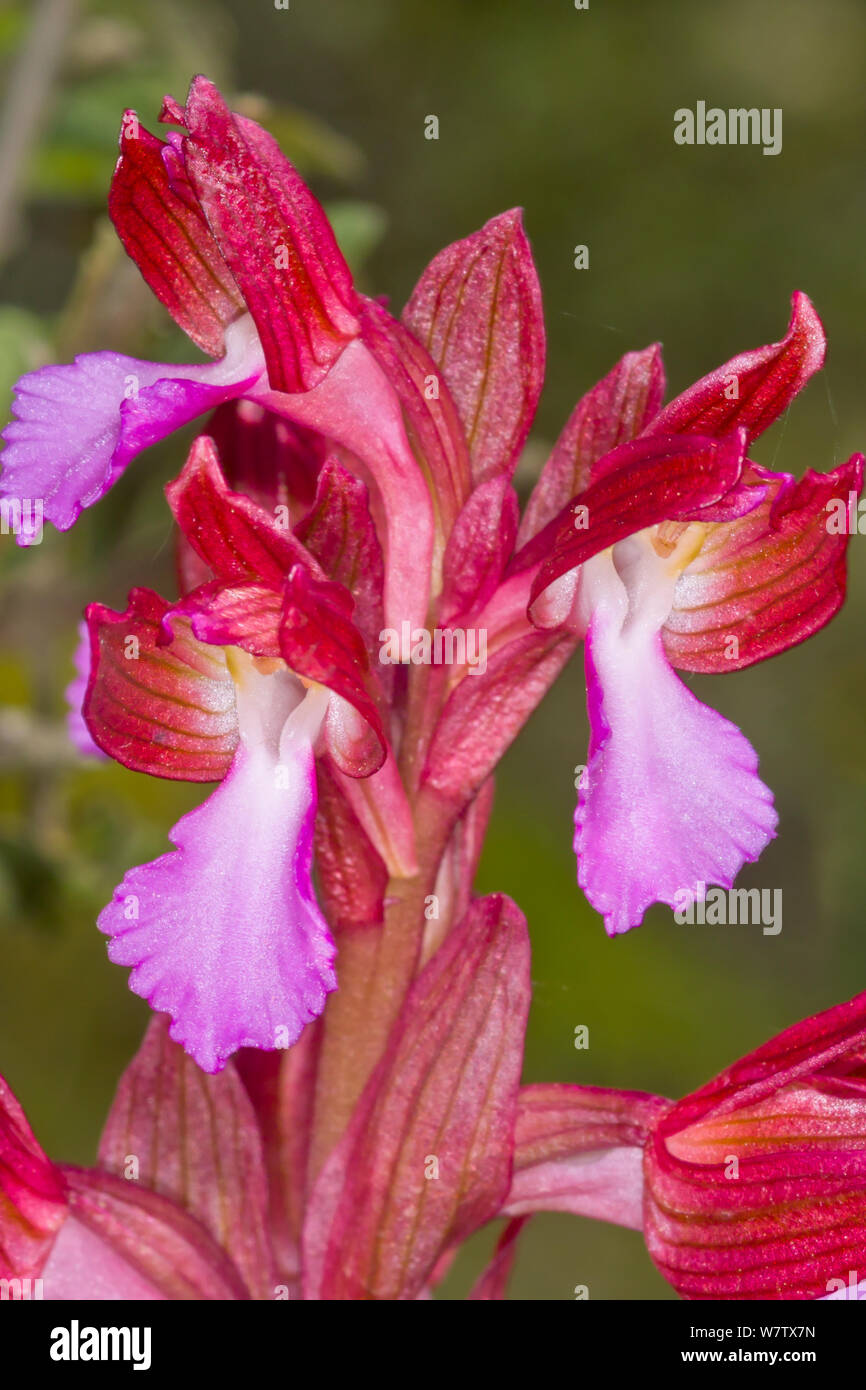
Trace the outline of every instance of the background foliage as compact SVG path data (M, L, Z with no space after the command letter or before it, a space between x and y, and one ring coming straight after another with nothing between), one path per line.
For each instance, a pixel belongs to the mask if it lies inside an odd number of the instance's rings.
M0 392L38 363L103 346L157 359L184 358L190 349L126 262L104 216L121 110L132 105L152 127L164 90L182 98L192 73L204 70L276 134L327 203L363 284L401 305L432 254L504 208L521 203L541 274L549 334L548 384L520 480L524 492L573 403L626 350L662 339L673 392L737 351L781 337L794 287L812 295L830 336L829 367L755 449L757 461L793 472L832 466L866 444L863 374L866 8L852 0L729 0L724 5L681 0L596 0L582 13L568 0L292 0L287 11L266 0L150 0L150 4L55 3L70 25L62 66L44 90L39 138L23 148L23 177L0 250ZM574 766L585 758L582 670L574 663L504 763L479 888L507 890L527 912L533 937L535 990L525 1078L595 1083L680 1095L785 1025L866 987L866 860L861 843L866 791L865 539L851 541L851 598L841 618L810 644L751 671L694 683L697 690L746 730L781 811L780 837L741 883L783 889L785 925L777 938L748 927L679 927L659 908L632 934L611 943L575 886L571 844ZM89 1162L118 1074L137 1046L147 1012L108 961L93 920L127 867L166 851L166 830L201 794L102 762L84 765L68 751L60 722L77 621L90 599L121 607L132 582L173 593L170 530L160 485L179 471L185 451L179 439L149 453L76 529L24 555L8 540L0 550L0 1063L54 1157ZM553 1215L530 1224L516 1270L513 1297L564 1300L582 1283L594 1298L670 1297L637 1235ZM755 148L684 148L673 145L673 110L696 103L783 108L784 150L774 159ZM10 91L36 4L0 6L0 64ZM481 1235L442 1291L461 1297L489 1239ZM590 246L590 270L573 269L574 244ZM425 115L439 115L440 140L424 140ZM574 1029L589 1026L589 1050L574 1049ZM16 122L7 105L0 143Z

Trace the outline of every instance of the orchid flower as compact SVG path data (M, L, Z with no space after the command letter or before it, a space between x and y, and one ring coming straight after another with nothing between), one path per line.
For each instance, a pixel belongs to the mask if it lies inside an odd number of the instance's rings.
M217 1070L238 1046L289 1047L335 986L333 937L314 899L310 876L316 801L315 748L318 740L349 777L368 776L381 768L388 751L363 638L350 619L355 600L343 586L328 579L311 551L250 499L227 489L212 442L202 436L194 445L185 470L167 492L186 542L213 576L170 605L148 590L134 590L125 614L93 604L88 611L92 659L83 713L96 745L128 767L156 775L195 781L222 781L206 802L184 817L170 833L177 850L127 874L98 923L111 938L110 957L132 968L131 987L173 1018L172 1033L207 1071ZM323 470L323 484L352 490L352 478L334 461Z
M523 1087L516 1128L515 1175L505 1210L515 1218L540 1210L571 1211L643 1230L652 1260L681 1296L690 1299L841 1299L866 1297L866 1201L864 1197L866 1100L866 993L794 1025L677 1103L646 1094L564 1085Z
M184 366L141 361L110 351L79 356L73 365L43 367L19 380L13 405L16 420L6 428L0 498L41 498L46 519L65 531L114 484L137 453L226 400L253 399L286 418L319 431L352 452L380 488L387 518L397 497L412 513L412 531L389 531L385 601L391 623L424 621L427 577L433 551L433 515L430 494L407 439L398 398L366 340L365 307L321 207L271 137L252 120L230 112L214 85L201 76L193 81L185 108L167 97L160 119L183 127L163 142L143 128L134 112L125 113L108 208L122 242L148 284L193 342L217 360L209 364ZM26 546L37 537L23 525L17 539Z
M525 530L537 529L511 566L531 580L530 613L541 627L565 622L584 638L591 740L587 764L580 777L574 841L580 884L612 935L639 924L647 907L656 900L673 905L703 895L707 883L731 886L744 862L758 859L778 823L770 792L757 775L757 755L737 727L697 700L672 669L714 673L741 669L807 639L828 622L844 601L846 535L828 526L829 508L861 490L863 459L859 454L825 475L809 471L801 482L751 463L745 453L752 440L781 413L824 359L824 331L807 297L797 294L788 333L780 343L735 357L661 410L663 376L658 349L628 356L575 410L530 501ZM630 428L616 433L616 411Z
M728 885L775 833L776 815L745 735L694 698L674 672L738 670L816 633L843 603L846 537L827 525L828 508L861 487L862 457L799 482L750 462L748 449L823 361L823 329L802 294L783 342L737 357L665 407L659 349L629 354L577 405L521 517L512 478L540 396L545 352L540 287L519 211L506 212L433 258L400 318L357 292L322 211L269 136L197 77L184 108L167 98L162 119L181 128L160 142L127 113L109 205L122 242L161 301L213 363L181 368L102 352L23 377L6 437L0 497L42 497L45 515L62 531L105 492L139 450L207 411L214 412L166 496L177 527L179 597L134 588L123 613L93 603L71 693L73 739L147 775L218 785L170 831L174 850L128 872L98 920L114 959L156 1012L109 1115L96 1170L50 1164L9 1092L0 1090L0 1270L44 1279L48 1297L428 1299L463 1241L498 1216L510 1218L471 1298L502 1298L523 1222L546 1204L643 1228L654 1260L685 1296L818 1296L861 1248L863 997L795 1028L685 1101L575 1087L519 1087L531 983L527 923L510 899L473 893L499 760L584 638L592 742L575 818L579 881L613 933L639 923L647 906L713 881ZM383 657L383 633L426 625L484 633L486 660ZM732 1143L741 1186L724 1172Z

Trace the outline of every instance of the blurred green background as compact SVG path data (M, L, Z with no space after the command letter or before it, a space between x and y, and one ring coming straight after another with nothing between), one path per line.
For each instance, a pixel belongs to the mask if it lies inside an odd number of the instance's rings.
M829 366L753 451L758 461L790 471L829 468L866 444L864 353L866 182L866 7L859 0L597 1L577 12L571 0L293 0L286 11L265 0L134 3L0 5L0 61L7 93L21 75L29 23L47 9L49 41L28 87L41 121L29 134L6 106L4 158L19 156L0 224L0 391L33 365L103 346L159 359L188 356L189 347L125 261L104 218L121 110L132 105L152 128L164 90L182 98L191 75L204 70L275 132L327 204L365 289L388 294L399 309L431 255L505 207L522 204L543 284L549 344L547 387L519 482L525 492L574 401L626 350L663 340L672 392L736 352L782 336L793 288L810 293L829 332ZM574 765L586 759L582 672L575 661L504 762L479 888L508 891L528 914L534 945L534 996L525 1079L595 1083L681 1095L784 1026L866 987L866 858L861 843L866 803L866 538L850 545L851 597L840 619L807 645L748 672L695 682L698 693L738 723L754 743L781 813L780 837L741 883L784 889L784 930L770 938L754 927L678 927L666 910L652 911L641 929L611 943L576 887L571 849ZM73 531L22 555L10 540L0 546L0 1065L54 1157L89 1162L119 1073L138 1044L147 1011L108 962L93 920L127 867L165 852L167 830L201 793L71 756L60 723L77 622L90 599L122 607L133 582L173 592L169 522L160 486L181 469L184 439L149 453ZM584 1284L593 1298L671 1297L636 1235L563 1215L535 1219L524 1235L511 1296L565 1301ZM673 111L703 98L709 105L783 108L784 151L770 159L758 147L682 148L673 143ZM442 1295L462 1297L490 1240L485 1232L459 1262ZM573 269L574 246L589 245L590 269ZM423 138L428 114L439 116L439 141ZM577 1025L589 1026L589 1049L574 1050Z

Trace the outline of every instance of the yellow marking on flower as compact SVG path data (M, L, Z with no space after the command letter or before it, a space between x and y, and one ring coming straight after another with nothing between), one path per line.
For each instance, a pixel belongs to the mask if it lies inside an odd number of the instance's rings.
M706 523L696 522L689 523L665 521L656 528L651 536L651 542L656 553L660 558L670 561L670 572L682 572L696 557L700 551L709 528Z

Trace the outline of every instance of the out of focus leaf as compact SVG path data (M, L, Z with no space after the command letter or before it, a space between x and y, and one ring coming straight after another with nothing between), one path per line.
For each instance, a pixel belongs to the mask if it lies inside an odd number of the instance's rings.
M114 161L113 152L77 146L52 143L41 148L37 153L31 166L29 181L29 193L35 197L68 198L94 201L103 195Z
M370 203L353 200L345 200L326 204L326 211L334 229L339 245L353 272L357 273L381 241L387 227L387 219L383 210Z
M25 8L21 6L14 6L6 4L0 10L0 58L16 49L21 40L25 26Z

